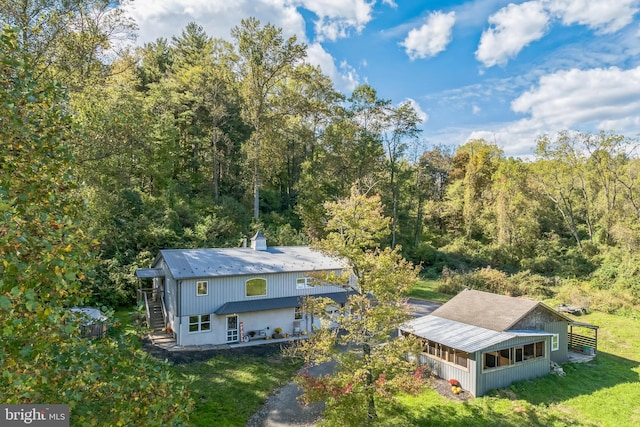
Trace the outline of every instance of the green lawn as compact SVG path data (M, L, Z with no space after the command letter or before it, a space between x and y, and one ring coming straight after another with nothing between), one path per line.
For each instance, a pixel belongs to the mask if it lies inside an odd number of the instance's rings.
M261 356L231 354L227 356L217 356L206 361L174 366L175 372L184 378L195 404L195 408L190 418L190 426L244 426L250 418L266 400L270 393L289 382L300 366L279 355Z
M409 297L439 302L445 302L452 298L452 296L437 291L438 285L438 280L420 280L412 290L409 294Z

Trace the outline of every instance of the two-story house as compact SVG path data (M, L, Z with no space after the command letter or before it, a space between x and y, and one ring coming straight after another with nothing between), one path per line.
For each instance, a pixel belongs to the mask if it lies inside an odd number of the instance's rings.
M338 306L347 302L347 291L340 286L311 284L310 272L330 272L341 273L343 269L340 261L329 257L306 246L268 247L264 236L259 231L251 240L251 247L234 248L184 249L161 250L150 268L135 271L138 278L153 278L153 292L140 292L147 300L147 307L156 305L164 314L162 328L169 330L175 337L178 346L229 344L270 336L280 327L282 334L299 334L311 330L313 325L319 326L317 319L302 311L302 299L306 296L319 296L332 298Z

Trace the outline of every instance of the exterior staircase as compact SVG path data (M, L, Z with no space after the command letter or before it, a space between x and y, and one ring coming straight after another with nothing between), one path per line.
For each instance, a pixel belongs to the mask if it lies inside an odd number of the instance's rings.
M175 347L177 344L175 337L172 333L167 333L164 315L163 300L161 299L152 300L147 299L146 302L148 309L148 324L152 331L149 335L149 337L154 345L162 348L169 349Z
M155 332L165 331L166 327L164 318L163 314L162 303L161 301L148 301L149 309L149 327Z

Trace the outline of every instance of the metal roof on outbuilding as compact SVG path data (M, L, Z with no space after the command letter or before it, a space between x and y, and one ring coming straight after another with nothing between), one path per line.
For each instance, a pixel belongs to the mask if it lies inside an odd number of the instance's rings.
M500 332L443 318L433 315L429 315L414 319L402 325L400 330L450 347L470 353L481 350L517 337L526 336L547 336L552 334L544 331L510 331Z
M270 247L265 250L256 250L249 248L220 248L198 249L173 249L161 250L159 256L163 258L173 278L179 280L183 279L264 274L291 272L302 272L336 270L341 270L343 266L340 261L313 250L307 246L284 246L282 247ZM160 261L157 258L154 266Z

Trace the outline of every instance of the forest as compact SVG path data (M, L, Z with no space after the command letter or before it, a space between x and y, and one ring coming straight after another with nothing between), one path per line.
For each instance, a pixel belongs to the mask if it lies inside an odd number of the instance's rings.
M324 203L346 196L355 182L365 194L379 194L392 223L384 246L399 247L406 258L422 266L425 277L440 277L453 290L460 286L483 287L514 294L531 293L553 294L555 285L571 282L574 297L583 297L607 311L633 311L640 297L640 264L636 255L640 240L640 164L637 141L612 131L595 134L567 131L538 137L535 156L527 159L507 158L495 143L474 139L456 147L449 141L427 144L422 137L418 116L410 105L379 98L375 88L364 83L349 94L340 93L320 69L305 62L306 46L271 25L248 17L231 30L231 42L210 37L199 24L189 23L176 38L161 39L137 48L124 42L135 38L136 25L109 1L79 0L71 2L0 2L0 24L15 28L17 48L30 62L37 82L56 84L64 94L64 108L74 124L67 137L78 195L88 210L82 227L97 241L95 268L88 283L93 304L115 307L133 303L137 284L132 271L149 265L160 248L237 247L243 238L261 229L271 245L305 244L324 233Z

